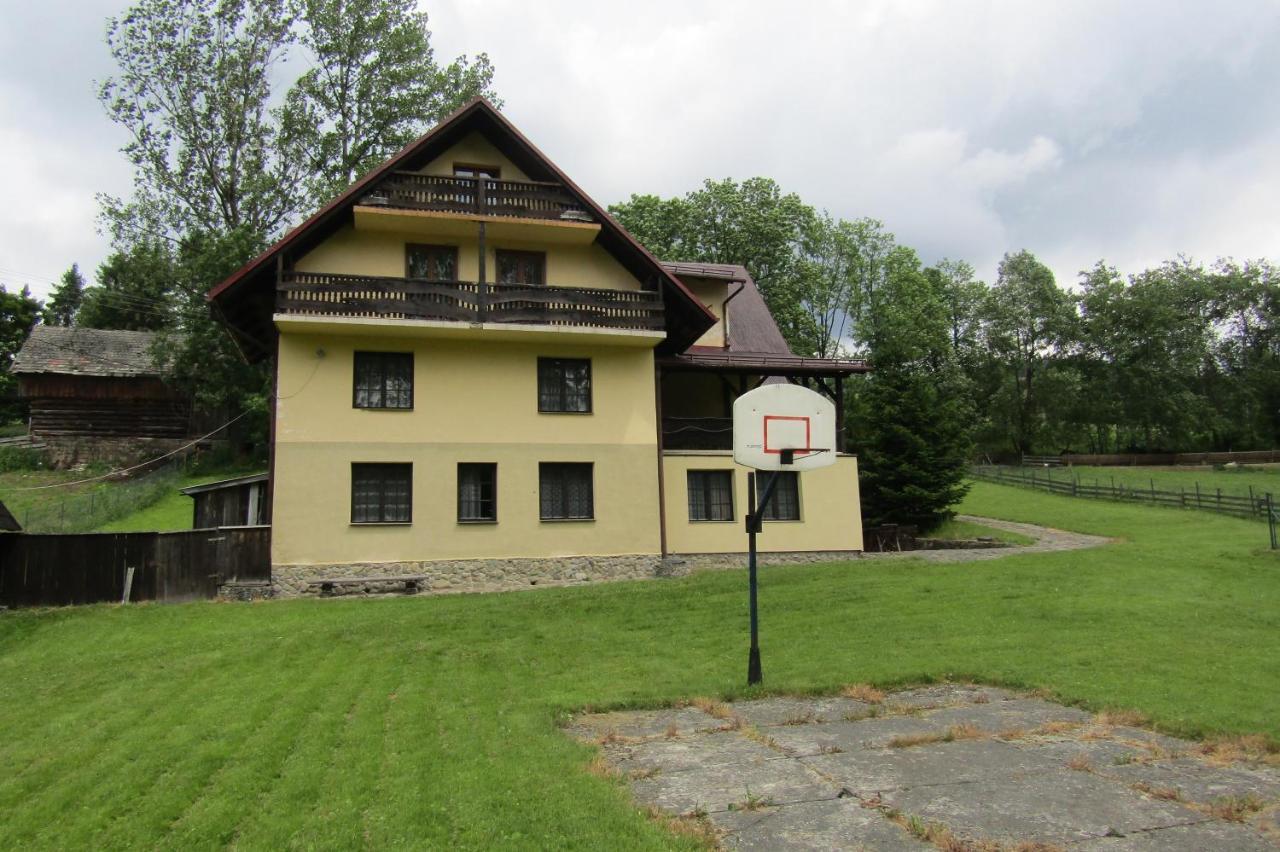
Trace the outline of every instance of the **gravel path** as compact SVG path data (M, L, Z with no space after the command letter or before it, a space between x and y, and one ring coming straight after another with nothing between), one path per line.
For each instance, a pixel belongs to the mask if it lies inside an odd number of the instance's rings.
M959 520L975 523L1001 530L1021 534L1036 539L1033 544L1020 546L962 550L928 550L876 553L864 553L862 559L913 559L943 563L987 560L1020 554L1076 550L1096 547L1112 542L1109 538L1060 530L1034 525L968 515L957 515Z

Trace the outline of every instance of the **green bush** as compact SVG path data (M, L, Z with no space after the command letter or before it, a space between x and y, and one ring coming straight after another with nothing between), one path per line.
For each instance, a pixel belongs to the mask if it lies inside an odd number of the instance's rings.
M0 472L24 471L45 469L47 465L46 457L42 451L24 447L0 447Z

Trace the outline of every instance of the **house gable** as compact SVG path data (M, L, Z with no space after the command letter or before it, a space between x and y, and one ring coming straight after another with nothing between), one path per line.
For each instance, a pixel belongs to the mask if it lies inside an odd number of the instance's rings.
M216 286L207 296L217 316L235 333L245 355L253 359L264 357L272 351L272 321L277 275L281 269L289 269L325 241L354 222L355 209L379 183L402 171L436 175L446 162L452 171L452 153L491 154L490 147L503 155L517 173L533 181L557 183L600 228L593 242L646 289L660 291L665 303L666 340L658 347L664 351L682 351L715 323L715 315L615 221L508 122L487 101L477 98L374 170L258 257ZM564 228L571 229L575 223L566 221Z

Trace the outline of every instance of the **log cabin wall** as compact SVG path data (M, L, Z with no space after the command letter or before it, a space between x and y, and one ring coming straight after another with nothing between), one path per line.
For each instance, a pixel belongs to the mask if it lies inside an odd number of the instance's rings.
M188 398L175 392L156 377L120 377L39 374L19 376L19 391L30 403L30 433L39 438L182 438L190 435L191 407Z

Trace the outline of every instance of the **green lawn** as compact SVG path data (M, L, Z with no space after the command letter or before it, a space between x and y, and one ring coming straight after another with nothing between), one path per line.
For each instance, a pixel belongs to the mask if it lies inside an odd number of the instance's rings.
M931 539L966 540L981 538L992 538L996 540L1017 545L1026 545L1034 542L1033 538L1019 533L1011 532L972 522L955 519L950 519L923 537Z
M475 596L87 608L3 614L0 624L0 847L207 848L503 847L653 849L688 846L645 817L621 785L585 772L593 751L556 731L557 718L580 706L653 705L695 695L733 697L744 693L747 623L745 573L733 570L678 579ZM890 685L957 677L1048 690L1086 706L1139 708L1169 731L1185 734L1280 732L1280 559L1265 550L1257 523L977 484L962 511L1105 534L1123 540L1099 550L1021 555L960 565L878 560L762 571L761 618L765 683L773 691L822 691L860 680Z
M1086 466L1075 466L1070 468L1034 469L1038 479L1047 476L1066 482L1077 476L1081 482L1091 485L1109 486L1114 482L1117 487L1122 485L1134 489L1148 489L1153 482L1157 490L1178 492L1180 488L1194 496L1196 484L1200 485L1202 498L1208 500L1219 488L1224 495L1249 496L1251 487L1258 496L1271 491L1280 503L1280 468L1255 466L1227 470L1117 466L1100 467ZM1016 467L1012 472L1016 474L1020 472Z
M0 473L0 498L24 528L36 532L134 531L191 529L194 502L178 489L254 472L238 468L195 475L169 470L164 470L122 481L98 480L80 484L69 484L94 477L99 471L20 471Z
M97 530L105 532L170 531L192 529L194 502L192 498L181 493L180 489L225 479L257 471L240 471L198 475L185 475L157 501L114 521L100 526Z

